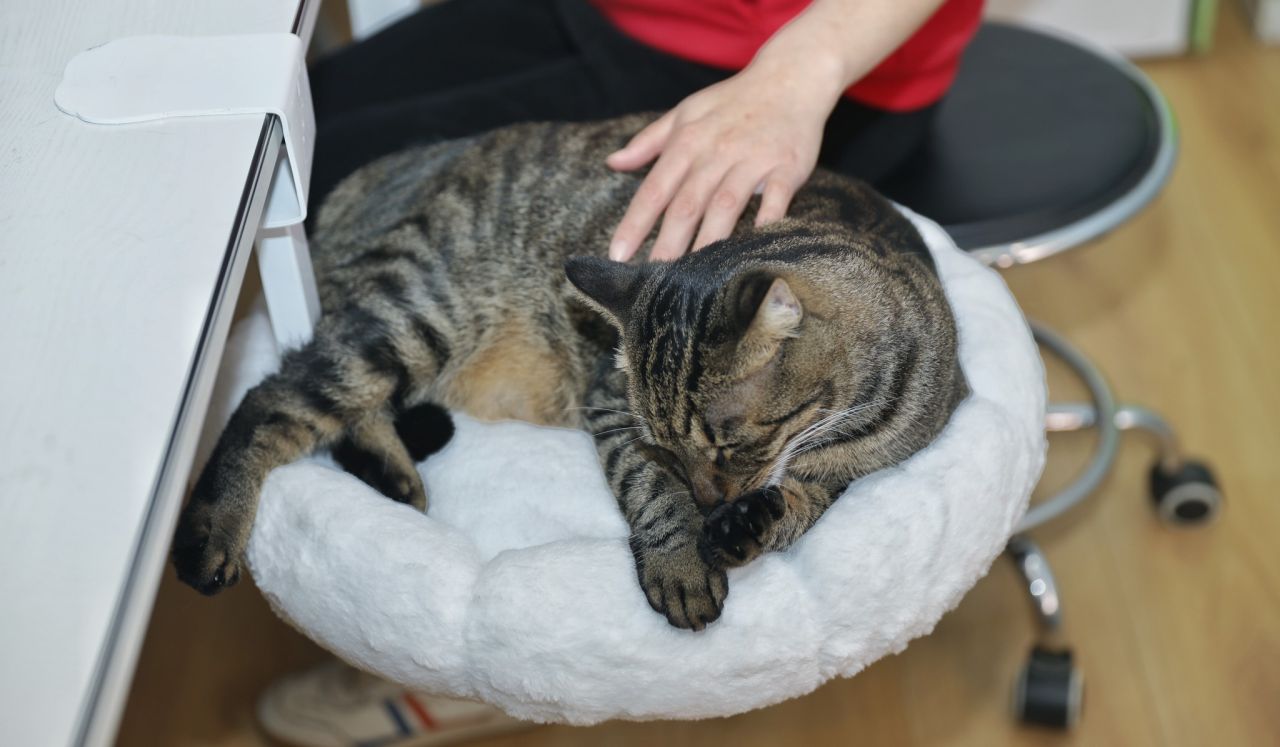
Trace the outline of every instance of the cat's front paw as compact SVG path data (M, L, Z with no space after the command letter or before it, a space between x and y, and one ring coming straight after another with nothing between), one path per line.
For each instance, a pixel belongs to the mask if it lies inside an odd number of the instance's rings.
M653 551L637 556L637 568L641 585L651 607L664 616L672 626L700 631L720 616L728 590L727 578L724 571L709 564L697 547L690 544L673 550Z
M239 580L248 531L225 511L219 511L216 505L193 498L184 509L175 534L172 552L172 559L179 579L205 595L212 595L234 584Z
M728 568L740 566L759 556L765 546L768 533L776 521L782 518L785 511L785 501L780 490L773 487L767 487L744 494L733 501L718 506L707 516L704 526L704 538L712 559L719 567Z

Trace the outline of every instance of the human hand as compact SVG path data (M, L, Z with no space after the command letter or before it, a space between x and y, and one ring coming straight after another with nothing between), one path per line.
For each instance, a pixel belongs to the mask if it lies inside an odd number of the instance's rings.
M688 251L692 239L694 251L728 236L754 193L763 194L754 224L761 225L783 218L793 195L814 171L825 123L843 87L837 73L825 74L811 66L806 70L760 58L733 77L695 93L635 135L624 148L608 156L606 163L615 170L633 171L657 159L634 196L611 241L608 256L617 262L632 258L661 215L661 226L649 259L672 261Z

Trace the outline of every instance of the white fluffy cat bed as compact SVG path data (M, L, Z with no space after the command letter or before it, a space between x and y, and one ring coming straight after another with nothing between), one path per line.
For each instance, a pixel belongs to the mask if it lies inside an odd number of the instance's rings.
M1000 278L958 250L936 224L912 216L932 249L959 322L962 364L973 390L937 441L905 463L856 482L795 546L729 573L730 591L722 617L702 633L675 629L649 607L638 585L626 539L628 530L604 481L591 440L585 433L513 423L485 424L458 415L454 441L420 466L432 504L427 516L385 498L321 458L277 469L267 481L247 557L255 581L280 615L319 643L361 668L421 690L487 701L522 719L587 724L609 719L700 718L735 714L807 693L834 676L849 676L929 631L988 569L1022 515L1045 455L1043 367L1024 319ZM258 313L241 324L230 341L206 437L220 429L235 402L277 362L266 314Z

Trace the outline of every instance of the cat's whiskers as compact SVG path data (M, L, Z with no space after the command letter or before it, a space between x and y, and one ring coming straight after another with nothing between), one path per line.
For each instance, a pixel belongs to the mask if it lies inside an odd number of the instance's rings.
M786 470L795 457L821 447L829 440L827 436L833 431L845 435L849 435L839 429L842 421L867 409L888 403L894 398L881 398L847 408L836 410L820 408L816 411L829 413L808 426L788 441L770 469L766 484L772 486L779 484L785 476Z
M564 409L568 410L589 410L593 411L614 413L631 417L648 426L647 419L632 412L608 408L592 406L572 406Z
M610 429L592 434L593 436L598 437L617 432L631 430L642 430L646 427L642 425L638 426L627 426Z
M865 403L840 410L819 410L831 413L803 431L792 441L794 449L803 449L821 441L833 430L837 430L842 420L872 407L880 405L888 401L883 399Z
M897 399L896 397L887 397L860 404L842 411L832 411L837 417L833 420L827 421L821 432L811 435L808 443L803 444L800 451L806 451L821 447L829 440L828 436L832 432L848 437L852 435L842 429L844 419L850 416L855 415L873 407L884 405Z
M921 412L908 412L904 414L900 411L900 417L905 417L910 425L919 425L924 417L927 413ZM886 445L898 444L906 437L903 431L900 431L889 434L886 438ZM834 465L824 468L823 474L829 474L831 470L835 469ZM905 444L909 448L913 445Z
M809 437L823 428L826 424L839 416L844 411L840 411L822 418L803 429L796 435L789 439L768 471L767 485L772 486L779 484L785 475L786 469L794 456L795 450Z

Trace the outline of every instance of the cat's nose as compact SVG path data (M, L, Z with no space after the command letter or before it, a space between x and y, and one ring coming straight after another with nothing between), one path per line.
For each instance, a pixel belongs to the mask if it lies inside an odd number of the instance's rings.
M722 501L725 494L722 481L716 477L708 475L698 475L693 480L693 490L695 498L698 504L708 509Z

